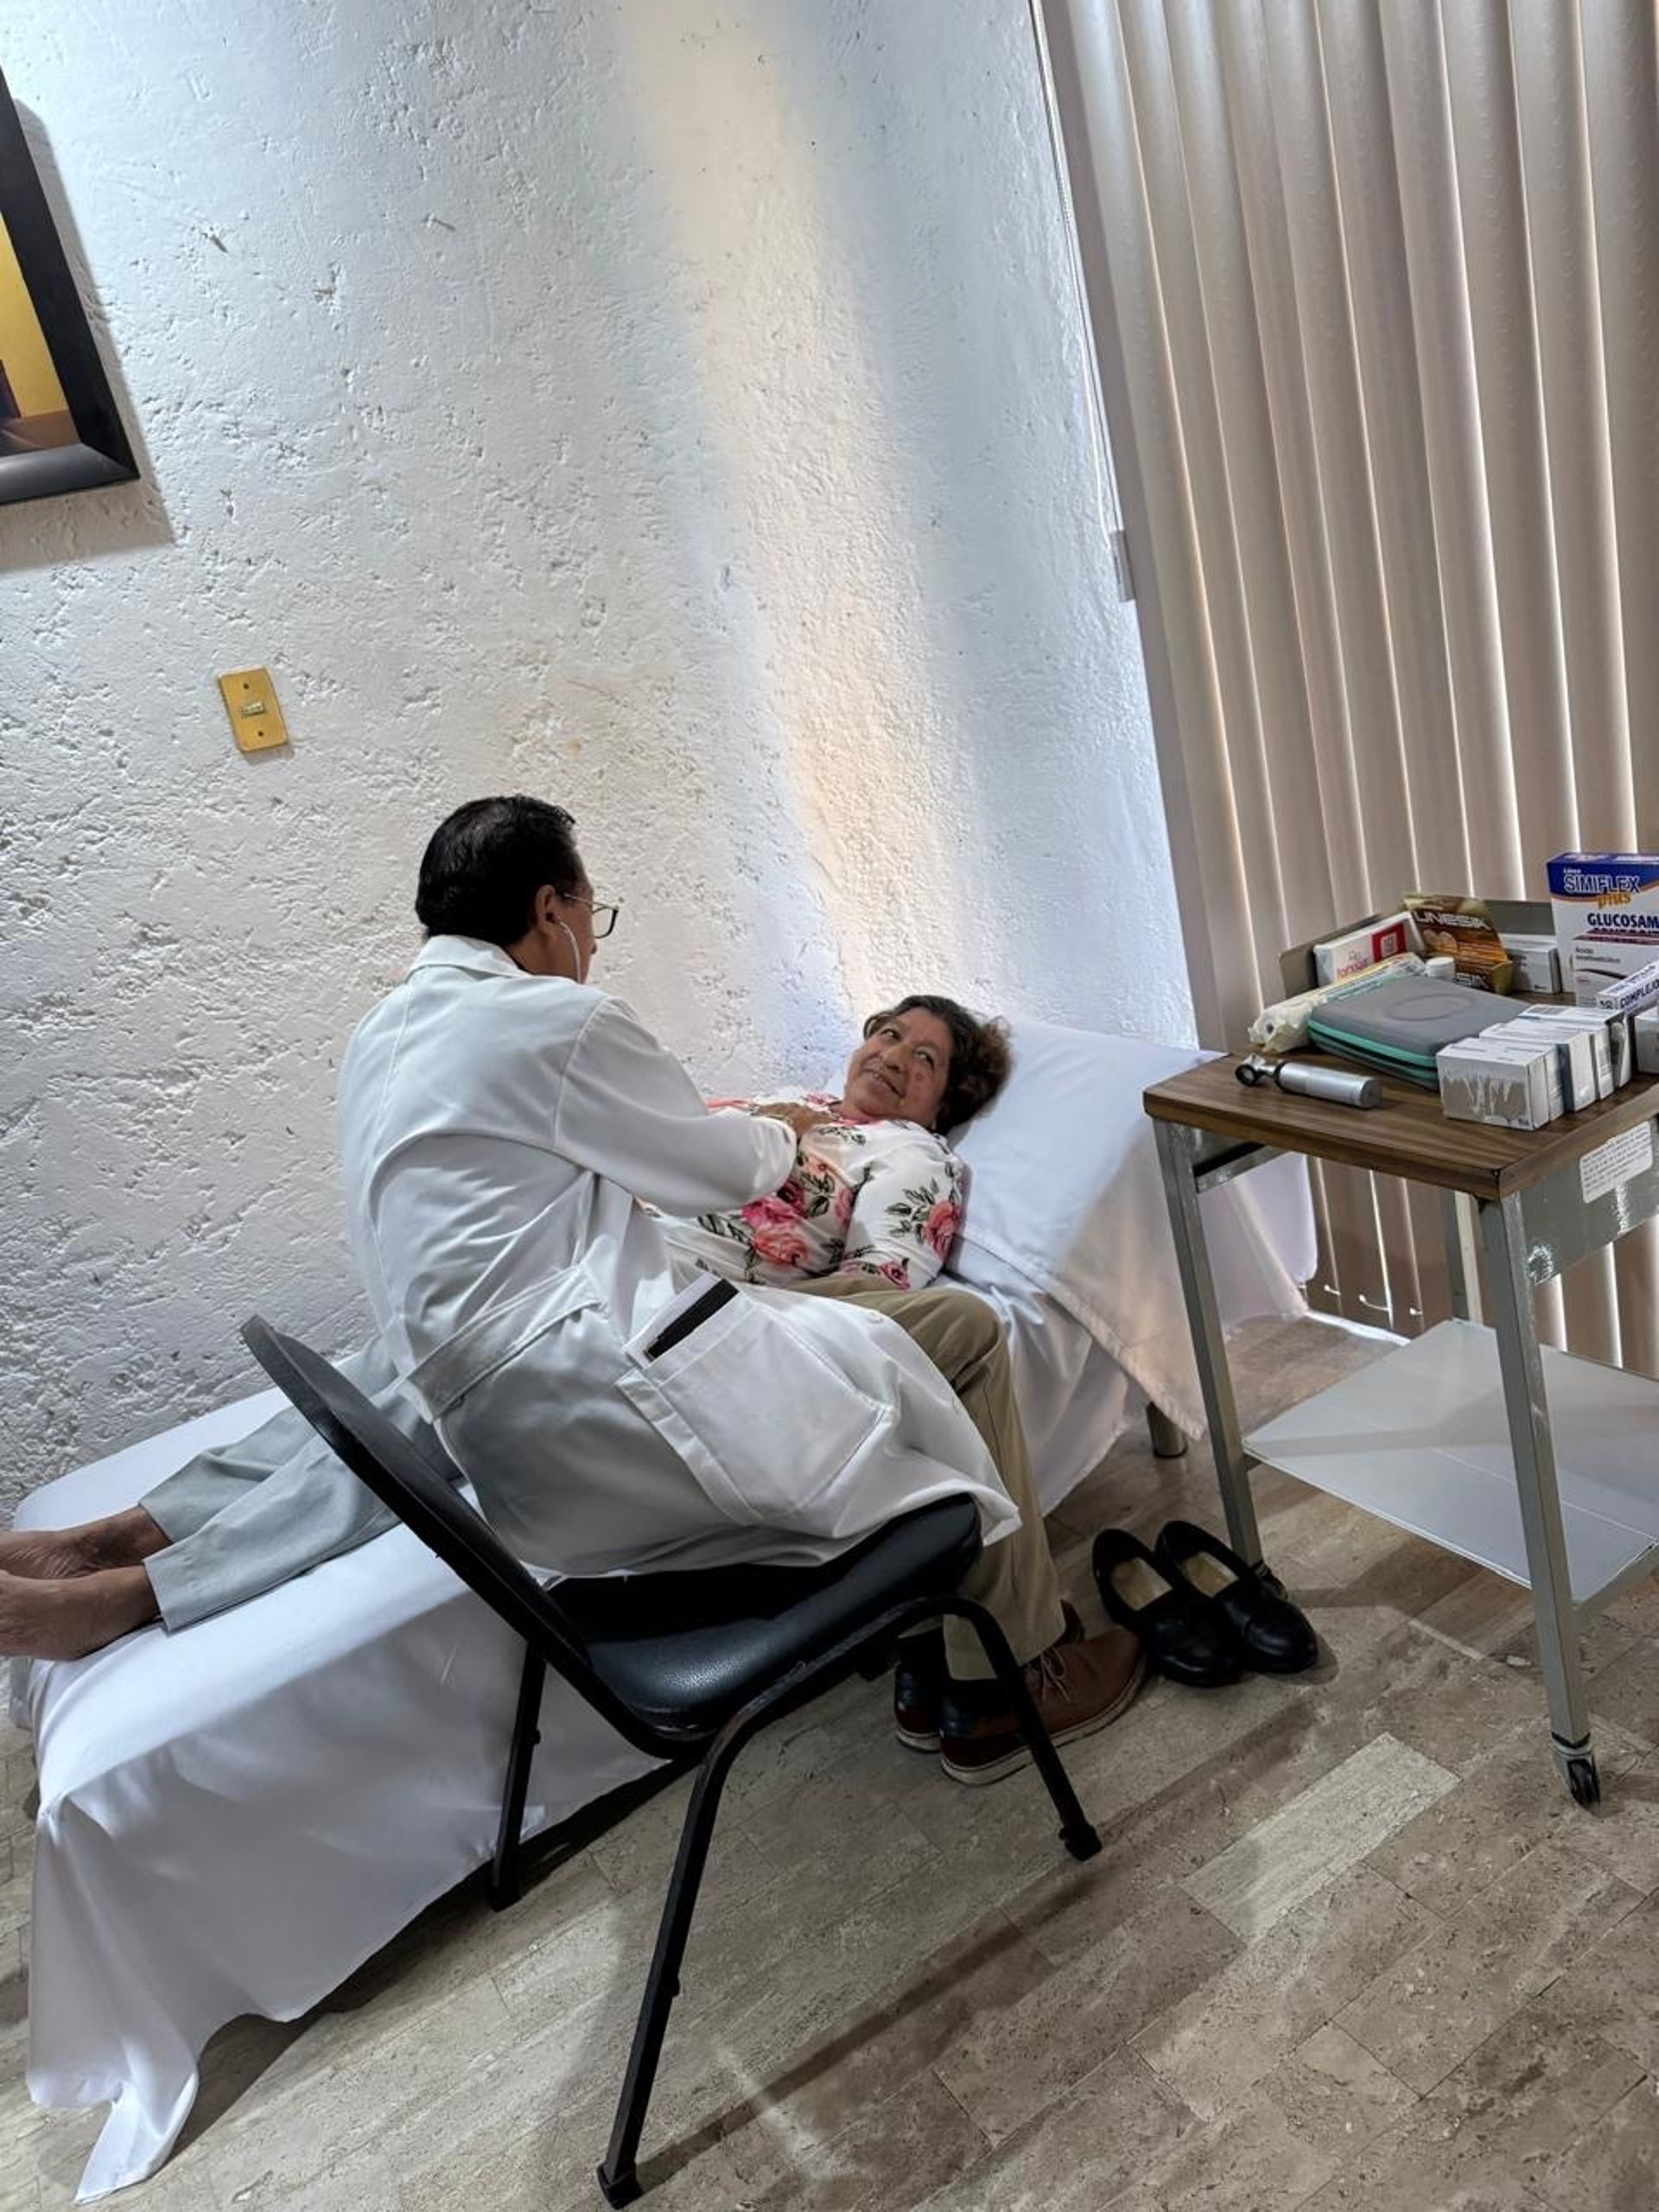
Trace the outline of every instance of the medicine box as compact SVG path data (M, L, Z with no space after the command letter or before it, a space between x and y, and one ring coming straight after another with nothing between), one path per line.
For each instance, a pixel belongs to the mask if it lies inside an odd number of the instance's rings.
M1651 963L1659 951L1659 939L1609 938L1591 932L1580 937L1573 948L1571 983L1577 1003L1582 1006L1597 1003L1604 991L1624 982Z
M1605 984L1618 982L1659 957L1659 855L1568 852L1552 858L1548 864L1548 886L1563 978L1580 1005L1590 1004Z
M1320 985L1341 981L1401 954L1416 950L1415 934L1408 915L1402 911L1383 919L1359 925L1344 933L1315 944L1312 950L1316 977Z
M1553 1041L1545 1041L1535 1048L1515 1039L1494 1039L1484 1033L1446 1047L1436 1056L1443 1109L1448 1117L1516 1128L1537 1129L1546 1126L1563 1110L1559 1062Z
M1517 987L1527 993L1541 995L1558 995L1563 988L1560 953L1554 938L1548 934L1516 932L1507 929L1502 932L1503 943L1515 964Z
M1621 981L1607 984L1597 994L1597 1007L1629 1016L1659 1001L1659 960L1649 963Z
M1610 1096L1630 1080L1633 1066L1630 1019L1597 1007L1553 1007L1535 1011L1540 1018L1586 1027L1597 1040L1599 1085L1602 1085L1602 1096Z
M1517 1019L1581 1028L1590 1036L1595 1058L1599 1096L1610 1096L1630 1077L1629 1021L1599 1009L1552 1006L1529 1009Z
M1638 1013L1632 1022L1635 1065L1637 1072L1650 1076L1659 1075L1659 1008L1649 1008Z
M1521 1018L1482 1034L1490 1038L1514 1037L1522 1041L1546 1041L1554 1043L1560 1061L1565 1110L1573 1112L1583 1110L1602 1096L1598 1076L1597 1036L1587 1028L1567 1022L1554 1023L1541 1014Z

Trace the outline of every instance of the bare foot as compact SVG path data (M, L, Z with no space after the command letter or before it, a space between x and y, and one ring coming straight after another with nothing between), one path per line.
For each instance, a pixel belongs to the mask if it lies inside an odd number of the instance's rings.
M168 1545L168 1537L143 1508L137 1505L114 1516L65 1530L15 1530L0 1535L0 1574L41 1580L62 1580L83 1576L107 1568L138 1565Z
M75 1530L16 1530L0 1535L0 1573L33 1579L61 1579L80 1575L92 1571L91 1562L82 1555L77 1546Z
M149 1580L140 1565L86 1573L70 1579L51 1580L20 1577L0 1570L0 1656L39 1659L74 1659L107 1645L158 1617L158 1607Z

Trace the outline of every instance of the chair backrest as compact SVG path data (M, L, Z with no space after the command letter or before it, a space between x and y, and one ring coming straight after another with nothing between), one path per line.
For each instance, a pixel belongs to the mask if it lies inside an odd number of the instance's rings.
M426 1446L405 1435L323 1356L255 1315L240 1332L260 1366L350 1471L436 1555L632 1744L658 1757L683 1751L631 1711L599 1676L554 1601L503 1543L442 1470L442 1445L434 1434Z

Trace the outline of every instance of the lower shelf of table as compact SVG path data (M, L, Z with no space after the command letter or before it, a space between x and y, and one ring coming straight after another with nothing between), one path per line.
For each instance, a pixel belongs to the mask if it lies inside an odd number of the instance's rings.
M1450 1320L1255 1431L1245 1445L1254 1458L1527 1586L1529 1581L1495 1335L1484 1325ZM1573 1599L1584 1606L1632 1579L1659 1541L1659 1382L1547 1349L1543 1359Z

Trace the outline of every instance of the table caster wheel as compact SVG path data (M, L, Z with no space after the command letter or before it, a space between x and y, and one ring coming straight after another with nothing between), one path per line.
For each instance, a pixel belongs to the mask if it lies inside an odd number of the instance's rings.
M1601 1789L1598 1768L1594 1756L1573 1757L1567 1763L1567 1777L1571 1795L1577 1804L1587 1808L1598 1805L1601 1798Z

